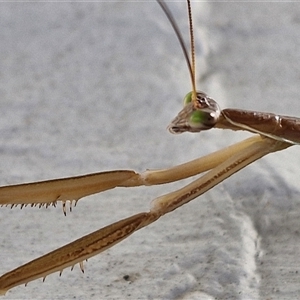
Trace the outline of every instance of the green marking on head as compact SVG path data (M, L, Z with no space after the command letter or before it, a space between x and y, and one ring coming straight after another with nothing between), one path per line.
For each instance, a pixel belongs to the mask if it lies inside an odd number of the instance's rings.
M201 124L205 122L207 118L207 113L205 112L199 111L196 111L192 112L192 113L190 117L190 122L191 126L192 124L196 125Z
M193 92L188 92L190 93L186 94L186 96L185 96L183 101L184 105L185 106L190 103L192 102L192 96Z

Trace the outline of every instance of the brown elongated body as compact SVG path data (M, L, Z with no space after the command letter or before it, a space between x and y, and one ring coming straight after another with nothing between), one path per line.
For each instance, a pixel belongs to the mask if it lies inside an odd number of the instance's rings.
M286 116L276 115L278 114L260 112L243 110L233 109L224 109L221 113L221 117L219 121L216 125L216 128L230 129L235 130L246 130L276 139L284 141L295 144L300 144L300 118Z

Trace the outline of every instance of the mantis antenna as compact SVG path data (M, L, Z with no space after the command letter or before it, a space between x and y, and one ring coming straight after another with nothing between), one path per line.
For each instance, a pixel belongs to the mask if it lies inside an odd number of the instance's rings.
M164 1L160 0L156 0L161 7L168 19L174 30L179 41L181 47L183 51L188 67L191 79L192 85L192 101L195 102L197 97L196 92L195 68L195 47L193 29L192 15L191 8L190 0L187 0L188 13L189 23L190 41L191 55L191 60L190 60L187 49L184 42L182 35L179 29L174 17L169 9L166 5Z
M190 47L191 55L192 67L191 65L192 71L192 79L191 77L192 85L192 101L195 102L197 97L196 88L196 83L195 74L196 69L195 64L195 46L193 29L192 14L191 8L191 4L189 0L187 0L188 11L189 23L190 41Z

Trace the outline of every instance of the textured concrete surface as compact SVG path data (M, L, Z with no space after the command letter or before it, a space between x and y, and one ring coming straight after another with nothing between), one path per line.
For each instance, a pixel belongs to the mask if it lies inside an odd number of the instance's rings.
M191 88L189 75L180 47L167 20L155 2L123 2L89 3L1 3L0 16L0 116L0 163L1 185L70 176L112 169L132 169L140 171L171 166L206 154L241 140L250 134L215 130L198 134L171 135L164 129L181 108L182 98ZM196 200L164 217L152 225L136 233L127 240L85 263L85 274L81 273L78 265L72 272L67 268L60 278L57 273L47 277L45 282L38 280L9 291L4 299L257 299L294 299L300 295L299 254L300 239L299 232L300 201L299 172L300 155L296 146L285 151L273 154L248 167ZM197 86L216 99L222 107L239 108L299 116L300 6L296 3L194 3L195 35L197 43ZM64 217L60 207L44 209L32 208L21 209L0 208L0 269L3 273L64 244L117 220L148 209L153 198L179 187L184 183L176 183L165 186L114 190L80 200L73 212ZM169 3L186 37L188 32L185 2Z

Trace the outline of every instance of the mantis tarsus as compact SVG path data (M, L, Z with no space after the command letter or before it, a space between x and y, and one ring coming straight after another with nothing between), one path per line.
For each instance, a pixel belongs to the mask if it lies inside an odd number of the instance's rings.
M3 291L5 291L5 287L4 283L1 285L0 286L2 287ZM2 279L2 282L5 282L5 279ZM288 145L284 144L283 147L287 146ZM4 201L10 201L6 199L5 199ZM254 141L258 141L258 139L256 140L255 138ZM5 202L2 203L7 204ZM1 279L0 281L1 283ZM268 153L268 150L267 151Z

